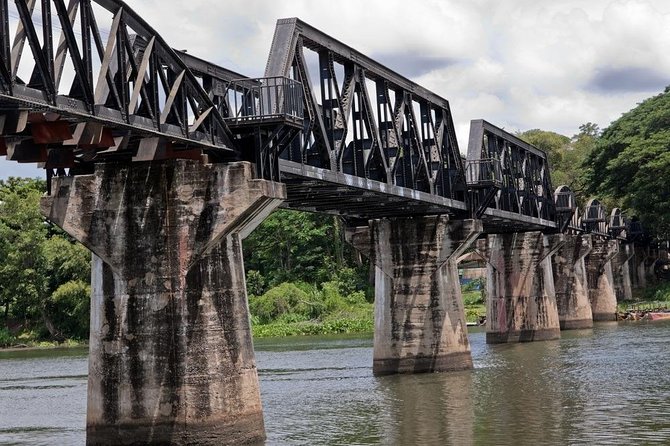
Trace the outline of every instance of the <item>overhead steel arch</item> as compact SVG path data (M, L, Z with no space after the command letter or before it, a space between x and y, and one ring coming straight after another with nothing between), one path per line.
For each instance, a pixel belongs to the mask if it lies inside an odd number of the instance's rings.
M627 227L625 215L620 208L613 208L610 214L608 228L610 235L615 238L625 239L627 238L626 227Z
M581 223L579 210L574 192L566 185L562 185L557 187L554 193L554 199L556 210L556 216L560 232L573 231L581 231Z
M596 198L592 198L586 204L582 218L582 225L585 231L594 234L608 236L608 220L609 220L605 206Z

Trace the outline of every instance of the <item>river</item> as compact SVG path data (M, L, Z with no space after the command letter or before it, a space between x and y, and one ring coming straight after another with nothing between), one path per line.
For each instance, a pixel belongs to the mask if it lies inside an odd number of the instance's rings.
M372 340L368 337L309 337L256 340L256 349L269 445L453 445L670 444L670 322L598 324L593 330L565 332L559 341L489 346L482 331L469 334L475 369L467 372L396 376L376 378L371 374ZM84 444L87 358L85 349L0 352L0 445L75 445Z

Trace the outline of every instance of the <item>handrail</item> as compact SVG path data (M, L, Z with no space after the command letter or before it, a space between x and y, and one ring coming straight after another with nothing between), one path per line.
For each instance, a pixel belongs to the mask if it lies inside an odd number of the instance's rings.
M255 121L281 117L302 121L304 114L303 90L301 83L290 78L278 76L264 78L232 80L228 85L225 98L228 106L228 113L225 119L228 124L239 124L249 121Z

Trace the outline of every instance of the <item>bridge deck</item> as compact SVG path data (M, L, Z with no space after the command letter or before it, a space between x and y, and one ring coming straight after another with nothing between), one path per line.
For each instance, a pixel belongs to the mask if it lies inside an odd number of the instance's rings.
M316 212L321 212L355 218L366 219L407 215L436 214L467 215L467 205L463 202L423 192L333 171L286 160L279 160L281 179L287 186L288 197L284 206L288 208Z

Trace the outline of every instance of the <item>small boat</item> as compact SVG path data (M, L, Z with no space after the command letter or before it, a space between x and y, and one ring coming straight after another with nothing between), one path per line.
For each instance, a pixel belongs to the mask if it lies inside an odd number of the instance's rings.
M670 320L670 312L650 312L645 315L645 319L653 321L660 320Z

